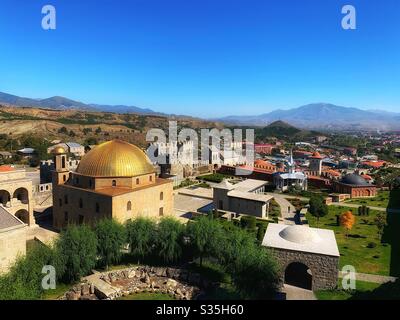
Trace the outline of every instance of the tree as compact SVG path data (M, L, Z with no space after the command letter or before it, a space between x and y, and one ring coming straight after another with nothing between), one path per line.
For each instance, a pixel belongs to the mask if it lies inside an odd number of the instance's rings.
M102 131L101 127L98 127L95 131L96 134L98 134L102 132Z
M381 235L382 237L384 229L387 224L386 220L386 216L382 213L378 213L374 220L374 222L378 229L378 233L380 237Z
M108 267L111 263L119 262L122 255L122 248L125 243L126 239L126 235L124 226L112 219L103 219L98 222L95 228L95 232L97 237L97 252L100 258L100 262L102 266Z
M157 231L156 242L156 251L162 259L166 262L172 262L177 261L180 257L182 253L182 242L184 227L180 222L173 218L169 217L164 217L166 218L162 218L158 225Z
M266 249L254 245L251 246L241 253L237 260L237 265L234 272L231 275L236 288L237 288L244 298L257 299L272 299L278 288L279 281L277 264L275 262L270 256Z
M309 207L309 211L313 216L317 218L317 224L318 226L319 222L320 217L325 217L328 213L328 207L325 203L323 197L318 195L314 195L310 198Z
M346 229L346 238L348 234L348 233L352 228L355 223L355 217L351 211L349 211L342 213L340 216L340 225Z
M153 248L155 237L156 224L153 220L146 218L140 217L132 221L128 221L126 226L127 234L127 240L130 246L131 254L143 258L151 254Z
M74 131L72 130L69 131L69 136L71 137L75 137L76 135Z
M222 229L220 224L218 221L208 217L202 216L187 225L187 233L190 239L190 242L196 254L200 260L200 265L202 267L203 257L213 255L216 251L217 245L221 237Z
M64 279L70 282L79 280L83 276L87 275L96 264L97 252L97 240L96 235L88 226L84 225L78 226L72 225L62 232L56 243L56 247L59 253L60 259L62 264L65 268Z
M68 134L68 129L64 126L65 127L61 127L58 131L58 133L63 134Z

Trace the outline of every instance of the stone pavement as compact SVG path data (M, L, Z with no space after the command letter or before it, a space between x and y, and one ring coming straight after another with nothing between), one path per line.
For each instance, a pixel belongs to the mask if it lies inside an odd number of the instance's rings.
M286 284L285 283L282 291L286 294L286 300L317 300L316 296L314 295L313 291L293 286Z

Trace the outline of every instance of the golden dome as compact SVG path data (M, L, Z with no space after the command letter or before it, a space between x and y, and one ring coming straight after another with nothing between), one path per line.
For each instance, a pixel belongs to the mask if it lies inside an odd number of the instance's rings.
M86 154L81 160L76 171L79 174L87 176L100 177L128 177L141 175L155 172L154 168L151 164L146 154L139 148L127 142L119 140L113 140L100 144Z
M53 154L63 154L67 153L65 149L63 147L59 146L57 147L56 147L50 152Z

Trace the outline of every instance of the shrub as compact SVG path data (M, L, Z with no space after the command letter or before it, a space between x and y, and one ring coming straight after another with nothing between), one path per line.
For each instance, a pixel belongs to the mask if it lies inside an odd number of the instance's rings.
M367 246L367 248L376 248L377 244L373 242L369 242Z

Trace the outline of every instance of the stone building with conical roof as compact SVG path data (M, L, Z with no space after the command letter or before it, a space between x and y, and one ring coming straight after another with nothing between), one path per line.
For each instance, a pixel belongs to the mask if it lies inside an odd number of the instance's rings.
M55 168L53 172L53 224L56 229L61 229L70 224L87 224L92 225L102 218L113 218L122 223L128 220L141 216L157 218L163 216L172 214L173 208L173 184L171 180L163 179L156 176L156 172L145 152L133 145L121 140L112 140L99 145L82 157L76 171L69 171L66 151L62 148L57 148L53 150Z

